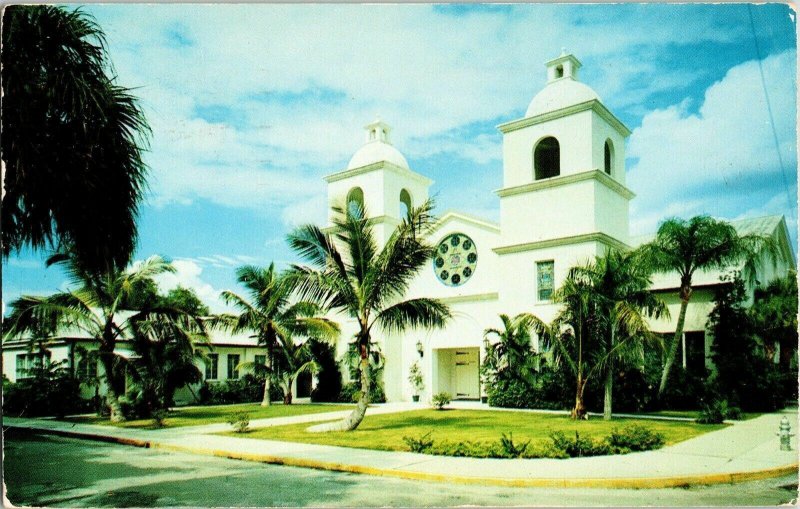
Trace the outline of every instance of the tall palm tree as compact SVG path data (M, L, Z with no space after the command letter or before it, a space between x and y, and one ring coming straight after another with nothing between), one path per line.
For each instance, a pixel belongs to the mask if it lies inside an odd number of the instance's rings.
M572 268L573 278L581 278L592 291L597 305L592 307L592 312L598 313L598 322L602 325L594 330L602 335L598 342L605 349L604 412L604 419L610 420L612 415L613 385L615 369L623 365L642 361L644 357L643 345L649 341L656 342L655 337L650 331L645 317L658 318L668 312L664 303L649 291L651 283L648 272L644 270L636 257L616 250L610 250L603 256L598 256L594 263L579 266Z
M681 302L675 333L666 351L658 393L661 398L666 387L684 329L687 308L693 293L692 280L697 271L729 268L733 265L743 263L742 274L752 282L755 278L757 262L765 255L774 263L777 258L777 246L771 237L755 234L739 235L734 227L727 222L707 216L696 216L688 220L673 218L664 221L659 227L654 240L641 246L636 255L650 271L662 273L676 272L680 279L678 296Z
M402 299L419 271L432 257L434 249L426 240L433 227L432 202L428 201L419 207L411 209L406 217L391 235L383 248L379 250L373 232L372 223L363 207L335 207L334 234L328 235L315 225L301 226L289 235L289 244L314 267L295 265L292 270L293 278L297 281L299 294L335 311L346 313L356 322L355 340L360 356L361 392L355 410L341 422L311 427L312 431L355 430L363 419L369 402L370 386L370 347L373 329L377 327L387 333L400 333L411 328L430 328L443 327L451 315L448 307L438 299L424 298Z
M146 185L147 168L142 159L142 151L146 148L149 129L141 109L129 90L118 85L108 58L104 33L91 16L81 11L46 5L14 5L4 9L2 39L2 78L3 100L2 123L2 155L5 165L2 225L3 257L26 246L36 249L68 245L87 268L97 272L126 268L136 244L137 233L136 220L138 205Z
M12 310L6 337L32 337L41 323L54 323L60 331L82 333L96 340L99 360L103 366L107 392L107 401L113 422L125 420L119 398L124 394L124 381L114 376L114 368L118 364L114 349L119 341L132 339L135 334L134 325L146 319L151 320L158 316L176 318L182 314L176 310L151 306L137 297L136 292L147 286L140 283L161 273L174 272L174 268L157 255L127 270L113 270L100 274L86 270L75 255L60 254L50 258L47 264L59 264L64 268L74 289L57 293L50 296L22 296L11 304Z
M303 301L292 302L291 298L295 288L295 281L278 273L273 262L266 268L248 265L237 268L237 281L246 288L248 296L243 296L231 291L224 291L221 295L224 301L238 310L239 314L221 314L214 320L215 324L234 333L245 332L253 332L260 345L266 346L268 351L266 371L272 373L273 356L278 355L282 344L291 340L292 336L297 333L308 334L325 339L333 339L339 335L338 324L320 316L322 310L315 304ZM270 406L270 375L265 377L264 393L261 406Z

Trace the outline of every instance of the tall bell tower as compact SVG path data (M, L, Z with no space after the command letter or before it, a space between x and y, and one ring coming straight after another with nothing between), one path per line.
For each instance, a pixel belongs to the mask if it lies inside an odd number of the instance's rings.
M524 117L498 126L503 135L503 188L498 191L501 209L501 245L494 249L505 272L499 297L510 313L552 304L552 291L562 283L569 268L576 264L589 261L609 248L627 249L629 201L635 196L625 185L624 144L631 131L603 105L597 93L577 78L582 63L574 56L563 51L561 55L546 63L547 84L531 101Z

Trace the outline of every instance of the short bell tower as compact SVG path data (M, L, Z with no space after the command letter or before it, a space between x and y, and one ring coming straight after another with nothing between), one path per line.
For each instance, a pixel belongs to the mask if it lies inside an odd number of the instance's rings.
M329 225L335 214L329 207L353 207L357 205L364 209L375 225L375 234L381 247L411 207L418 206L428 199L428 190L433 181L410 169L408 162L391 141L392 127L378 116L374 121L364 126L365 134L365 142L354 154L345 169L324 177L328 185Z

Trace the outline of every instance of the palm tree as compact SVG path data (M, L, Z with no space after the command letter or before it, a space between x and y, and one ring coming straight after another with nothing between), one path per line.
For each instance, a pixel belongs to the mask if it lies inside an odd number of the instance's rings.
M584 401L585 388L590 379L600 370L604 363L601 345L597 345L598 330L600 326L599 315L596 311L597 299L590 285L571 270L563 284L553 293L553 301L564 304L551 324L536 319L534 329L539 336L541 348L553 350L553 362L557 363L564 362L576 381L575 404L571 412L572 419L587 419L587 411Z
M81 11L46 5L13 5L4 10L2 41L2 78L3 100L2 125L2 152L5 165L2 225L3 257L26 246L36 249L69 246L87 269L97 272L126 268L136 244L136 219L139 202L146 185L147 168L142 159L142 152L146 146L149 128L136 99L124 88L116 84L108 57L104 33L91 16Z
M643 269L634 256L610 249L605 255L597 257L594 263L572 268L573 278L580 278L592 292L597 305L592 307L592 312L598 313L598 323L603 324L595 330L604 336L598 339L598 344L602 344L605 351L604 412L604 419L610 420L612 415L613 381L615 369L623 365L642 361L644 357L644 342L655 341L655 337L650 331L645 317L658 318L668 312L665 305L649 291L650 283L649 274Z
M289 235L289 244L314 267L294 265L291 276L298 282L298 293L304 298L308 298L326 308L345 313L355 320L357 329L354 337L360 358L361 393L354 412L341 422L310 427L311 431L355 430L363 419L370 399L370 347L373 330L376 326L387 333L400 333L408 329L443 327L451 315L448 307L438 299L424 298L402 299L419 270L431 259L435 249L425 240L433 228L432 202L428 201L419 207L411 209L406 217L391 235L383 248L379 250L373 234L372 224L362 206L344 208L335 206L334 235L327 234L315 225L301 226Z
M688 220L673 217L661 223L654 240L641 246L637 251L636 255L647 268L653 272L665 273L676 272L680 279L678 296L681 302L675 333L666 351L658 393L659 398L663 395L684 329L687 308L693 293L692 282L694 274L699 270L718 270L728 268L736 264L743 263L743 275L752 282L755 278L756 264L763 256L767 256L774 264L777 257L777 246L771 237L753 234L739 235L734 227L726 222L706 216L696 216Z
M319 371L319 366L312 356L310 350L308 341L296 343L290 338L281 342L282 359L286 362L283 367L275 375L284 393L284 404L292 404L292 387L300 374L307 372L314 374Z
M172 266L156 255L126 270L113 270L99 275L86 270L75 255L58 254L48 259L48 264L60 264L66 271L74 290L63 291L49 296L23 296L12 303L12 313L9 319L10 325L5 337L31 337L42 323L56 324L59 330L69 332L81 332L97 341L99 359L104 369L104 375L107 391L107 401L113 422L125 420L119 398L124 394L124 381L114 376L114 369L119 363L115 354L116 345L121 340L131 340L136 332L133 327L139 322L161 316L175 318L181 314L172 309L153 307L140 301L136 293L146 286L142 282L162 273L175 271Z
M484 333L486 356L486 365L491 371L499 372L509 369L513 370L514 376L525 382L530 386L534 385L534 374L539 368L539 355L532 349L531 332L535 330L540 320L532 314L526 313L521 313L512 318L505 314L499 314L504 329L490 328L486 329ZM493 343L488 339L495 336L498 341Z
M239 310L239 315L227 314L220 315L213 321L216 325L234 333L245 332L253 332L260 345L266 346L268 350L266 372L273 373L271 367L274 363L274 358L282 344L291 341L292 336L297 333L308 333L324 339L333 339L339 335L338 325L320 315L322 309L311 303L303 301L292 303L290 299L294 290L295 281L277 273L273 262L266 269L250 265L237 268L237 281L247 289L248 297L229 291L224 291L221 295L225 302ZM261 406L270 406L270 374L265 377L264 393Z

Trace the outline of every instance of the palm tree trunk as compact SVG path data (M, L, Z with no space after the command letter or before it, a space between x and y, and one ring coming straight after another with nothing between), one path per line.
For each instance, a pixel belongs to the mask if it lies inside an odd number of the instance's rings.
M658 398L660 399L663 395L671 369L674 363L678 347L682 338L689 298L681 299L681 306L674 336L667 352L667 356L664 364L658 392Z
M604 394L604 407L603 420L611 420L612 416L612 407L613 375L613 369L610 364L607 370L605 381Z
M357 428L364 418L369 403L370 391L370 375L369 356L364 347L362 347L362 351L360 364L361 378L361 393L355 409L348 417L341 421L330 423L326 423L310 427L305 431L312 432L345 431L351 431Z
M113 356L109 353L105 352L100 355L100 359L105 373L106 391L106 398L110 413L110 422L122 422L126 420L119 398L119 394L113 381Z
M587 411L584 402L584 391L586 383L582 378L582 373L578 374L576 391L575 406L571 413L571 419L577 420L586 419Z
M260 406L265 407L271 405L270 396L270 377L268 374L265 378L264 392Z
M609 356L604 387L604 405L603 420L611 420L612 416L612 400L613 392L614 370L614 361L613 356ZM614 327L611 328L610 347L612 352L615 345L615 340Z

